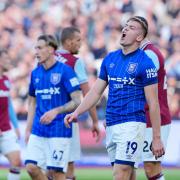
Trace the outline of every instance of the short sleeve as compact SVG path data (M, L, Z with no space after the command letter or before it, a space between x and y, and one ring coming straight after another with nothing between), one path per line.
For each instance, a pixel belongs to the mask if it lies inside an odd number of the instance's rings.
M154 64L152 60L145 54L143 61L142 59L142 64L140 65L142 65L140 73L142 81L143 81L143 85L146 86L153 84L159 83L158 82L157 71L157 69Z
M35 93L34 83L33 76L33 71L31 74L29 86L29 95L35 97L36 96Z
M71 93L74 91L79 90L80 90L79 83L79 82L76 76L74 71L73 70L73 69L66 65L64 65L63 76L62 75L63 80L62 78L65 87L68 92Z
M79 82L79 84L82 84L88 82L88 79L86 70L84 62L80 59L78 59L75 64L74 69L75 72Z

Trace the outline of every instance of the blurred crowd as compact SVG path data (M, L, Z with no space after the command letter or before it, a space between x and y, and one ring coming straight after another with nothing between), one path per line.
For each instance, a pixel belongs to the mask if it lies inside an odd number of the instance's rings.
M148 0L144 1L140 0L0 0L0 48L8 49L12 64L12 69L8 74L12 83L12 92L13 103L19 119L26 119L27 111L27 103L29 75L35 65L34 50L34 45L37 37L42 34L46 33L55 35L58 41L60 36L62 28L67 26L74 25L80 28L82 36L82 46L79 55L85 62L89 76L90 85L92 85L97 76L100 61L108 52L119 48L119 44L120 32L126 20L133 15L140 15L146 17L149 23L149 37L159 48L163 54L166 60L167 80L168 86L169 106L171 111L172 119L180 119L180 0ZM106 97L102 97L102 101L98 105L98 114L100 119L104 119L104 110L106 101Z

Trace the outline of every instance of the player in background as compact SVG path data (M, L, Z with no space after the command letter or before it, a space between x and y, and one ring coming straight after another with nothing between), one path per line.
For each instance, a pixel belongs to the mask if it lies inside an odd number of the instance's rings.
M167 100L167 91L166 72L164 66L164 57L156 46L146 38L141 44L141 49L144 50L147 55L148 55L155 65L158 71L158 97L160 109L161 121L161 135L164 148L166 148L167 144L167 140L169 135L171 120L170 113ZM143 155L144 167L146 175L149 180L164 180L164 177L162 171L161 161L162 161L164 156L160 157L161 158L156 159L151 150L152 136L152 125L150 121L149 110L148 104L145 108L146 112L147 124L147 126L145 138L143 151ZM148 24L145 18L137 16L139 18L147 25L149 25Z
M102 63L99 77L95 83L95 84L75 111L65 117L65 123L68 128L71 122L77 119L78 116L96 104L107 86L109 85L108 99L106 113L106 146L113 168L113 176L115 180L129 180L134 169L141 158L143 147L146 125L146 121L144 107L146 102L148 103L153 131L152 150L156 158L161 157L164 153L163 145L161 141L160 128L160 114L158 100L157 71L154 65L144 51L140 50L139 48L141 41L147 36L148 28L138 17L132 17L127 22L125 27L123 28L120 43L122 47L122 50L118 50L110 53L106 56Z
M61 49L57 50L56 52L56 56L57 60L62 62L70 66L75 72L78 79L83 96L85 96L89 90L88 79L85 67L83 60L75 56L78 53L81 46L81 38L80 31L78 28L74 27L67 27L62 30L60 41L61 39ZM71 142L71 149L73 149L73 151L71 151L67 174L67 179L73 179L75 180L75 171L74 162L80 159L80 151L81 153L80 146L79 127L77 122L74 122L72 126L73 128L73 132ZM95 107L92 107L89 111L93 122L92 125L92 130L93 136L97 138L96 140L98 141L100 136L100 132L98 124L98 120Z
M20 178L20 168L21 164L20 151L20 147L18 143L17 142L17 138L18 138L14 132L11 128L10 121L12 121L12 123L17 133L18 136L19 134L20 136L17 122L17 118L12 105L10 97L10 83L8 78L4 73L8 71L10 66L9 58L8 53L6 50L0 50L0 148L1 154L2 154L7 158L10 163L11 168L10 166L9 172L7 178L9 180L19 180Z
M80 102L80 98L79 83L77 79L73 70L68 66L60 62L56 61L54 53L57 48L57 44L53 36L49 35L42 35L38 37L37 42L35 48L36 52L36 56L39 61L39 65L32 71L31 75L31 79L29 89L28 119L27 123L26 132L32 131L28 141L26 162L25 162L27 170L32 179L37 180L45 180L47 179L46 175L42 172L41 167L45 165L47 169L52 171L53 178L56 180L65 180L65 175L67 168L69 156L70 146L70 139L72 136L72 129L67 129L64 125L63 121L66 113L71 112L77 107Z

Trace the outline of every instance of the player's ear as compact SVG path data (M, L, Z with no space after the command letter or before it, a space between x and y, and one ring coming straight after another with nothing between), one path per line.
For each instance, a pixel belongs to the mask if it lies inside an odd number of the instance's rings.
M139 43L140 42L144 39L144 35L142 33L138 35L136 39Z
M48 47L50 54L54 54L54 50L55 51L53 47L51 46Z

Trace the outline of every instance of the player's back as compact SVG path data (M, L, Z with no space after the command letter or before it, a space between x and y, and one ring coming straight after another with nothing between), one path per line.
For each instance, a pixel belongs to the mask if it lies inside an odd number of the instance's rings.
M12 128L10 126L8 106L8 101L10 93L10 84L8 78L6 76L2 76L2 78L0 78L0 130L2 131L6 131Z
M163 125L170 124L171 122L170 112L169 110L167 98L167 86L166 77L166 73L164 65L164 58L160 51L159 50L155 45L150 42L146 42L142 47L142 48L151 59L156 62L154 62L158 70L158 96L160 108L161 118L161 125ZM146 109L147 125L149 127L151 127L150 119L149 114L148 108L146 105Z

